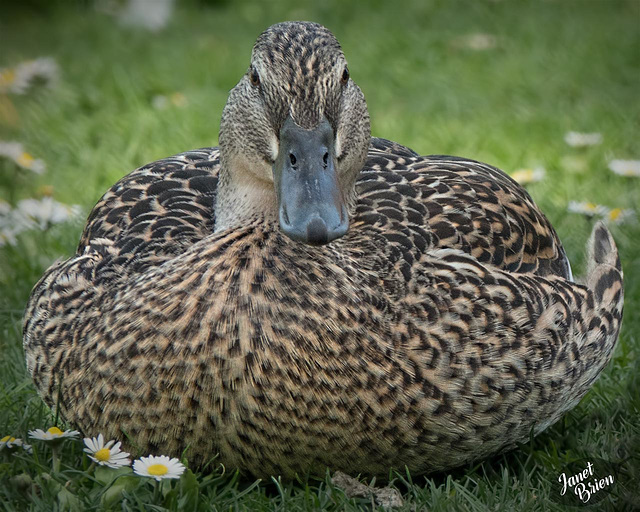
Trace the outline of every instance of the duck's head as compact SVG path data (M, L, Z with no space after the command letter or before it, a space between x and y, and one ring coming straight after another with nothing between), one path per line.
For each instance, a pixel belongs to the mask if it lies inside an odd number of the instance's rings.
M247 72L231 92L223 113L220 132L221 170L216 203L216 231L240 225L258 215L268 222L278 222L281 230L292 239L309 244L324 244L346 234L349 224L349 212L355 197L355 180L364 163L370 139L369 117L363 94L350 77L346 60L338 42L331 32L321 25L305 22L288 22L273 25L260 35L253 48L250 65Z

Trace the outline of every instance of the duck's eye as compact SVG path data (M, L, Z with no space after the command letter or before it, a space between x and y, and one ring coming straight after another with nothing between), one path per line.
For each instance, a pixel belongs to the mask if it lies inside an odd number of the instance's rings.
M341 82L343 85L347 83L349 79L349 71L347 67L345 67L342 74L341 78Z
M250 81L253 86L259 86L260 84L260 78L257 71L253 68L251 68L250 73Z

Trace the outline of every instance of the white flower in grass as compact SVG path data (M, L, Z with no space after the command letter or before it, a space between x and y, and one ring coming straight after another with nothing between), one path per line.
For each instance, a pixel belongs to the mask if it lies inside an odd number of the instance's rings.
M158 110L162 110L168 107L169 105L169 101L166 95L156 95L151 99L151 103L152 107Z
M10 448L16 445L16 446L21 444L21 440L12 436L7 435L0 439L0 449L5 447Z
M585 215L590 216L604 216L608 215L610 211L607 207L590 202L586 202L570 201L568 205L568 211L572 213L576 213Z
M613 208L605 215L604 220L607 222L614 224L620 224L624 222L633 218L635 214L633 210L631 209Z
M30 87L35 83L40 82L46 85L51 85L58 79L58 66L54 59L45 57L23 62L12 68L8 68L0 69L0 93L4 93L25 94Z
M600 217L606 222L612 224L620 224L632 219L636 215L633 209L625 209L618 207L612 209L605 206L596 204L591 202L583 202L571 201L568 206L568 212L582 214L591 217Z
M454 47L467 49L475 51L484 51L494 49L497 45L497 38L493 35L485 33L471 33L458 38L453 41L453 45Z
M545 177L546 173L544 168L539 167L534 169L520 169L516 171L511 174L512 179L513 179L522 185L539 182Z
M69 206L59 202L50 197L44 197L41 199L25 199L18 202L17 210L29 220L34 222L40 229L45 229L50 225L64 222L76 216L80 213L80 207L76 205Z
M64 431L64 432L57 427L53 426L55 427L50 427L46 432L40 429L36 429L29 432L29 437L34 439L48 441L52 441L64 439L68 438L73 439L77 438L79 436L79 432L75 430L68 430Z
M41 174L46 170L46 166L43 160L34 158L31 154L25 151L23 146L21 143L13 141L0 141L0 155L11 159L20 167L31 171L37 174Z
M566 143L570 146L575 147L581 147L597 145L602 142L602 135L599 133L583 133L571 131L566 133L564 139Z
M609 163L609 169L616 174L621 176L630 177L640 177L640 160L614 160Z
M174 4L174 0L129 0L124 10L120 16L120 21L126 25L142 27L151 31L158 31L164 28L170 20L172 15Z
M133 466L133 470L137 475L154 478L158 481L165 479L175 479L180 477L184 472L186 468L177 458L170 458L167 456L155 456L151 455L134 461Z
M184 107L188 105L188 101L186 97L183 93L179 92L175 92L168 96L164 95L155 95L151 100L151 104L155 109L160 110L165 109L170 106L180 107Z
M0 452L5 450L15 453L18 448L21 448L28 453L32 453L31 445L24 443L21 438L16 438L12 436L6 436L0 439Z
M64 222L80 214L80 207L76 205L69 206L58 202L49 197L45 197L39 200L35 199L26 199L19 202L16 208L12 208L8 203L0 200L0 246L17 243L17 235L25 231L38 228L43 230L54 224Z
M10 436L6 436L1 439L0 440L0 450L5 449L5 448L10 449L16 447L22 446L23 443L21 439Z
M0 247L4 245L10 244L12 245L16 243L18 234L34 227L34 223L20 212L14 209L7 203L1 200L0 201Z
M132 463L128 457L130 454L120 449L121 443L114 440L108 441L105 445L103 435L99 434L97 438L84 438L84 443L86 447L84 450L93 461L100 465L104 465L116 469L124 466L128 466Z

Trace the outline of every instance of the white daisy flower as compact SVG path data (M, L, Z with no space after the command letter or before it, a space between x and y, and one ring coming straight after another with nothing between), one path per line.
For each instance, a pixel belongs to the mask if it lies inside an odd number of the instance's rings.
M32 155L25 151L23 146L21 143L14 141L0 141L0 156L7 157L14 161L18 166L31 171L37 174L41 174L46 170L46 166L43 160L39 159L35 159Z
M568 211L572 213L576 213L585 215L590 216L604 216L608 215L610 211L607 207L590 202L586 202L570 201L568 205Z
M7 448L8 449L21 446L23 444L21 439L17 438L8 435L0 439L0 450Z
M80 214L80 207L76 205L69 206L58 202L49 196L41 199L26 199L19 202L16 208L12 208L8 203L0 200L0 246L16 243L18 234L28 230L38 228L43 230L54 224L62 223Z
M137 475L154 478L158 481L165 479L173 479L178 478L182 475L186 468L177 458L170 458L167 456L155 456L151 455L134 461L133 466L133 470Z
M0 69L0 93L4 93L25 94L30 87L35 83L39 81L49 86L57 80L59 71L55 60L51 58L39 58L37 59L24 62L12 68L8 68Z
M597 145L602 142L602 135L599 133L583 133L571 131L566 133L564 137L565 142L570 146L575 147L581 147Z
M50 225L64 222L76 216L80 213L80 207L76 205L66 205L56 201L50 197L44 197L41 199L25 199L18 202L17 210L29 220L33 222L42 229L46 229Z
M79 432L75 430L68 430L64 431L64 432L57 427L53 426L55 427L50 427L46 432L40 429L36 429L29 432L29 437L39 440L51 441L63 439L68 438L76 438L79 436Z
M614 160L609 163L609 169L616 174L621 176L630 177L640 177L640 160Z
M9 204L1 200L0 201L0 247L4 245L12 245L16 243L18 234L34 227L33 222L26 218L23 214L16 210L11 208Z
M497 46L497 39L494 35L483 33L472 33L458 38L453 41L453 47L469 49L475 51L484 51L492 49Z
M635 214L633 210L631 209L613 208L608 212L604 218L606 222L614 224L620 224L624 222L633 218Z
M120 20L124 25L137 26L153 31L158 31L164 28L168 23L172 15L173 10L174 0L129 0L126 7L120 15Z
M46 169L46 165L42 159L36 159L30 154L24 151L15 161L19 166L23 168L31 171L37 174L43 174Z
M168 98L164 95L156 95L152 97L151 103L152 107L158 110L162 110L168 107L169 103L169 102Z
M179 92L173 92L170 96L162 95L156 95L151 99L151 103L152 107L158 110L163 110L167 108L172 105L176 107L184 107L188 105L188 101L186 97L183 93Z
M12 436L6 436L0 439L0 452L6 450L10 452L15 452L19 448L21 448L28 453L32 453L32 449L31 445L24 443L21 438L16 438Z
M84 450L93 461L100 465L104 465L108 467L116 469L124 466L128 466L132 463L128 457L130 454L120 449L121 443L114 440L108 441L105 445L103 435L99 434L97 438L84 438L84 443L86 447Z
M524 185L541 181L545 177L546 173L544 168L539 167L534 169L521 169L517 170L510 175L516 181L522 185Z

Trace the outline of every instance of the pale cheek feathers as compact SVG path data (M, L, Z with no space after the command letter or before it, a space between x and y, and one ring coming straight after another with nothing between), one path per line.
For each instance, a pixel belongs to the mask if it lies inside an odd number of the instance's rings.
M273 183L273 173L272 166L264 160L260 158L245 158L245 165L248 172L253 175L261 181L269 182Z
M335 151L335 156L338 160L342 155L342 131L339 127L337 134L336 132L334 151Z
M276 160L278 155L279 149L279 142L275 135L276 134L271 134L269 138L269 144L271 152L271 160L274 161Z

